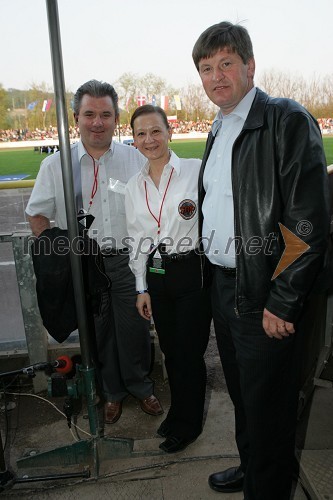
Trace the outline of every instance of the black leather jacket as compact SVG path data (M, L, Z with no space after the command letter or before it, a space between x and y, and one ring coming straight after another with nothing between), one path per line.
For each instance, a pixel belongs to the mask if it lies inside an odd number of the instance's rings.
M234 144L232 154L232 179L234 207L236 246L236 299L235 310L239 315L263 311L264 307L286 321L295 322L323 264L323 259L327 246L329 227L329 201L327 169L320 131L316 121L300 104L288 99L270 97L258 88L255 98L243 128ZM285 247L279 227L279 222L311 247L285 269L279 276L271 280ZM209 133L199 178L199 207L204 199L203 177L205 166L215 138ZM202 229L202 213L200 209L199 224Z
M70 258L70 252L71 248L80 254L81 258L88 316L90 320L93 314L98 314L100 306L102 293L108 290L111 285L109 277L105 274L104 265L99 246L95 240L88 237L86 233L81 231L76 241L71 244L68 235L68 229L64 230L57 227L44 230L39 237L35 239L31 247L31 251L36 279L36 289L39 308L43 323L49 334L59 343L63 342L78 326Z

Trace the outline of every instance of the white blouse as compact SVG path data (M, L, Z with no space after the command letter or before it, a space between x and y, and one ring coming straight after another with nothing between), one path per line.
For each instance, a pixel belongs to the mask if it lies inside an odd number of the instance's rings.
M130 179L125 188L125 204L127 227L129 238L127 245L130 249L130 267L136 278L136 290L147 289L146 276L146 263L151 249L159 243L165 243L167 253L179 253L188 251L196 248L198 243L198 176L201 163L200 159L182 159L172 152L169 163L165 166L160 181L159 188L156 187L149 175L149 162L147 162L140 172ZM160 221L160 232L158 227Z

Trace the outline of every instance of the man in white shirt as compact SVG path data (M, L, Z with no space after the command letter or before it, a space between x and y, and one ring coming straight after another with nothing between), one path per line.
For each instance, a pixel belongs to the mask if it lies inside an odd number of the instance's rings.
M160 415L163 411L158 400L153 393L153 382L148 376L151 360L149 322L142 319L137 313L135 279L128 265L128 252L124 243L127 236L124 201L124 188L129 178L139 171L145 160L136 149L111 141L119 118L118 97L113 87L108 83L92 80L82 85L77 91L74 98L74 118L80 130L81 138L80 142L72 146L72 159L80 164L77 172L73 166L75 184L82 190L82 208L85 214L94 217L88 235L98 241L104 257L105 270L111 280L111 291L103 294L100 314L94 317L98 356L105 400L104 419L106 423L114 424L122 414L122 402L130 394L137 398L143 411L151 415ZM66 230L67 226L60 158L60 154L56 153L43 161L26 209L33 234L38 237L50 226L50 220L54 218L56 226Z

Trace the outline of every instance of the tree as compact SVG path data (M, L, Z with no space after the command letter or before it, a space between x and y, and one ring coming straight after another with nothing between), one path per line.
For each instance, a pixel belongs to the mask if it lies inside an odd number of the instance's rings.
M206 95L205 91L201 85L189 84L187 88L182 90L183 100L183 104L185 112L185 120L190 120L195 121L205 119L211 119L216 113L216 108L211 102Z
M9 124L7 116L9 107L8 93L3 87L1 83L0 85L0 129L5 129L9 128Z
M300 76L292 76L287 73L272 71L265 71L261 76L259 82L259 86L269 94L274 97L285 97L293 99L299 102L317 118L333 116L333 75L320 78L315 76L308 80Z
M116 81L115 86L119 97L120 117L120 124L129 124L130 118L137 106L137 97L145 94L147 102L151 102L152 95L156 96L157 105L161 94L169 97L169 108L166 113L177 115L178 119L195 121L206 119L211 120L216 113L217 109L208 99L201 85L190 84L182 89L176 89L170 85L163 79L151 73L141 76L131 73L125 73ZM41 129L57 125L55 99L52 90L46 83L42 82L41 84L31 83L29 90L5 89L0 83L0 128L12 128L16 129L27 128L32 130L37 128ZM270 70L263 73L258 79L260 87L272 96L292 98L304 105L316 118L328 118L333 117L333 74L320 78L306 79L302 76ZM71 103L74 94L66 91L66 100L70 126L74 124ZM45 99L53 99L52 108L46 113L42 113L42 106ZM177 111L173 95L180 95L182 106L181 111ZM28 104L37 101L37 105L29 111Z
M326 117L333 117L333 74L331 75L326 75L328 76L324 79L323 88L323 93L325 97L325 115L321 115L321 116Z
M284 97L293 99L301 102L304 90L306 88L306 84L303 78L304 77L292 76L288 73L283 73L285 72L271 70L264 72L260 78L260 87L262 87L265 92L274 97Z
M158 77L151 73L148 73L141 78L140 77L139 83L140 89L145 96L151 101L152 95L157 95L164 94L166 90L166 82L162 78Z
M165 93L166 87L166 82L161 78L151 73L148 73L141 77L136 74L130 73L123 73L115 83L115 87L119 97L119 104L122 109L120 116L120 123L129 123L130 117L136 108L137 106L137 97L140 95L144 95L151 103L152 95L160 95L161 93Z

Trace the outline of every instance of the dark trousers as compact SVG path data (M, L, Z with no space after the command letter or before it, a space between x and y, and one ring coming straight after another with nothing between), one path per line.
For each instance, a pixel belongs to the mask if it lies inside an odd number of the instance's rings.
M206 382L206 370L204 355L209 337L211 319L210 296L208 288L202 286L205 271L203 267L204 257L196 255L188 259L181 261L166 263L166 275L148 273L148 286L152 303L153 317L161 349L164 354L171 395L171 405L166 420L174 436L187 438L196 437L201 433L205 398Z
M102 298L100 314L95 316L96 339L99 365L105 399L109 401L120 401L130 394L139 399L143 399L153 393L153 382L148 376L151 363L151 346L149 328L150 323L139 316L136 306L135 278L128 265L128 256L118 255L104 258L105 270L111 280L111 288L110 293L105 293Z
M272 339L267 336L262 327L262 313L237 317L235 313L235 277L226 275L219 267L215 267L212 290L212 300L213 316L217 342L228 389L235 409L236 440L241 460L241 467L245 473L244 496L245 500L289 500L293 473L295 437L297 415L299 368L299 331L282 340Z

